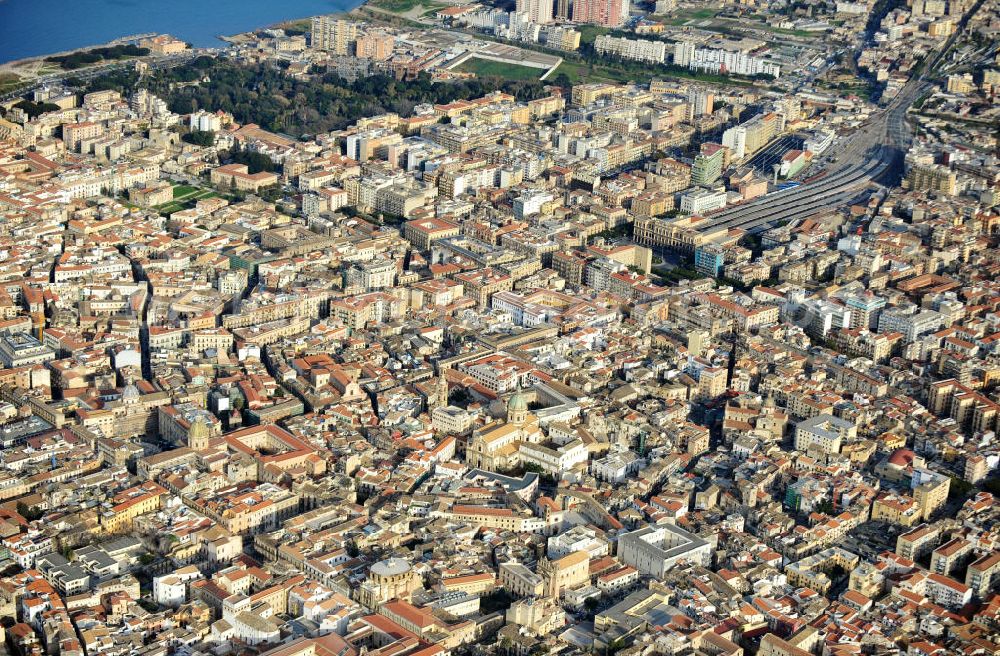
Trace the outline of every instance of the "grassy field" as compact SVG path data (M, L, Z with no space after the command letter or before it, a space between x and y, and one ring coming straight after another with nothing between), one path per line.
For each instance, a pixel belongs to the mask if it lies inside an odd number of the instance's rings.
M192 195L199 190L195 187L180 184L173 187L173 196L174 200L183 198Z
M426 25L403 15L390 12L387 10L380 10L366 4L353 9L350 16L371 21L378 24L396 27L413 27L426 28Z
M682 266L676 266L674 267L654 267L651 272L660 277L663 284L668 285L673 285L682 280L697 280L706 276L691 268Z
M473 73L478 76L487 77L491 76L500 77L512 80L537 80L544 73L545 69L513 64L505 63L473 57L458 66L455 70Z
M181 202L172 201L155 207L155 208L161 215L168 215L180 210L186 209L185 203Z
M671 25L683 25L689 21L696 20L702 20L714 17L718 12L718 8L703 8L699 9L684 9L672 12L664 22Z
M279 28L296 32L309 32L311 28L311 18L306 18L302 19L298 19L277 24Z
M869 100L874 89L862 80L853 80L849 83L836 83L822 82L815 85L819 88L835 94L841 97L846 97L849 95L855 95L865 100Z
M593 43L598 36L609 33L611 29L595 25L580 25L576 28L581 34L581 44Z
M372 0L370 5L382 10L397 14L405 14L419 8L423 8L422 13L426 14L441 9L447 5L429 0Z
M14 89L22 83L20 78L17 74L4 72L0 74L0 92L6 92Z
M162 215L168 215L174 212L194 207L198 200L221 196L213 190L178 184L173 186L173 196L174 200L154 207Z
M630 76L623 71L603 66L591 66L586 63L564 60L556 70L554 75L564 74L570 79L571 85L586 82L608 82L615 83L626 82Z
M838 89L837 91L839 95L855 95L867 101L870 101L873 90L869 85L860 84L852 87Z

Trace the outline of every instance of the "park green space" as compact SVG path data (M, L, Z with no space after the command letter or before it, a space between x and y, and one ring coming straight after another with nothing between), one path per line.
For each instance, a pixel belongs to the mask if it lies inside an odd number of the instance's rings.
M193 207L198 200L221 196L213 190L180 184L175 184L173 188L173 200L155 207L157 211L164 215Z

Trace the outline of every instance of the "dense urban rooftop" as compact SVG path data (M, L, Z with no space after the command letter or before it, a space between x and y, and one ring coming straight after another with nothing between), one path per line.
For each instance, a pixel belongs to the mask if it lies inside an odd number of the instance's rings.
M513 3L375 0L347 15L320 16L229 38L225 49L195 49L170 35L144 35L104 48L9 65L0 108L0 645L15 656L404 656L578 654L662 656L980 655L1000 652L1000 249L1000 49L998 0L754 3L521 0Z

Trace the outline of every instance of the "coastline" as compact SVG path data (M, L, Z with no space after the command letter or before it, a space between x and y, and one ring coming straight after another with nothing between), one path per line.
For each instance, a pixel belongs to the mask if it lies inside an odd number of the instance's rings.
M281 10L262 10L254 21L254 12L262 3L248 1L241 17L234 17L234 6L244 10L243 2L225 2L223 11L214 12L209 22L200 22L195 27L191 21L179 24L176 20L121 21L119 34L109 34L104 30L88 30L88 26L81 25L75 37L68 38L61 33L52 37L54 49L50 51L24 54L33 47L16 45L22 40L36 46L46 43L47 35L34 24L45 17L45 13L37 15L25 12L32 21L28 32L11 31L10 27L19 24L13 21L22 16L0 13L0 21L12 20L0 33L0 38L10 37L10 43L15 45L4 52L11 59L0 59L0 71L17 72L21 69L28 69L48 57L68 55L127 42L130 36L141 34L168 34L190 43L197 49L225 48L230 37L267 29L282 28L303 28L311 17L319 15L346 15L365 4L365 0L302 0L285 7L289 15L280 18ZM77 46L72 43L91 32L95 41ZM184 0L181 5L191 4L195 0ZM60 43L71 46L57 49Z
M54 57L58 57L81 53L98 48L111 47L124 44L134 39L130 36L121 36L106 42L94 44L68 50L48 53L40 55L11 60L4 62L0 62L0 70L7 68L21 67L40 62L44 62L47 58Z
M51 57L59 57L86 52L93 49L121 45L149 35L170 34L166 32L152 32L139 35L123 35L102 43L97 43L66 50L47 53L0 62L0 75L16 76L21 79L16 85L29 85L40 77L62 73L69 75L86 71L89 67L85 67L71 71L60 70L42 72L38 69L53 65L47 59ZM323 14L313 14L286 19L240 32L228 34L219 34L214 37L219 43L217 47L221 48L240 43L249 35L262 30L275 29L301 29L308 26L309 21L316 15L348 16L358 9L367 5L366 1L362 0L356 7L346 11L342 10ZM210 49L196 47L195 49Z
M103 43L96 43L68 50L52 52L38 55L0 62L0 70L7 68L21 67L40 62L44 62L47 58L64 56L86 52L93 49L119 45L135 39L133 35L123 35ZM224 43L229 43L232 39L258 31L270 29L285 29L311 19L315 15L309 15L285 20L244 31L225 35L217 35L215 38ZM329 15L347 15L347 12L335 12ZM153 35L169 34L164 32L157 32ZM366 3L362 2L359 7Z

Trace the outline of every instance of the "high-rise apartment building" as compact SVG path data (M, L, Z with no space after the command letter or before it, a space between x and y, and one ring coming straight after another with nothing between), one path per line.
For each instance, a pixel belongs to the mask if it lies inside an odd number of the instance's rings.
M516 12L520 14L525 14L532 23L539 24L544 24L551 23L553 19L554 4L552 0L517 0L516 5Z
M906 181L913 191L932 191L951 196L957 195L958 191L957 176L956 172L944 166L935 164L912 164L906 174Z
M385 32L370 32L357 38L355 52L356 56L360 58L366 58L378 61L383 61L391 57L394 49L395 41L394 36Z
M751 156L766 145L770 141L782 131L782 122L777 114L769 113L756 116L742 124L726 130L723 135L723 145L730 149L735 159Z
M746 153L746 143L747 129L743 126L735 126L726 130L723 134L722 144L732 152L735 159L742 159Z
M623 24L628 15L629 0L573 0L572 17L575 22L582 23L590 23L610 27L616 27Z
M689 66L694 56L695 50L695 46L694 42L686 41L679 41L674 44L673 63L676 65L685 67Z
M947 500L951 479L947 476L934 471L923 468L914 468L911 478L911 488L913 496L921 512L922 519L927 520L944 505Z
M697 398L708 400L716 398L725 392L727 384L727 369L723 367L707 367L701 371L698 379Z
M312 18L311 29L311 44L313 49L328 51L336 55L350 55L351 44L357 39L357 26L354 22L341 19L336 19L330 16L317 16Z
M725 164L726 150L718 144L707 143L702 145L700 152L695 158L691 170L691 184L704 186L712 184L720 178Z
M687 100L689 107L689 120L701 115L712 114L714 107L714 95L710 90L700 87L689 87L687 94Z

